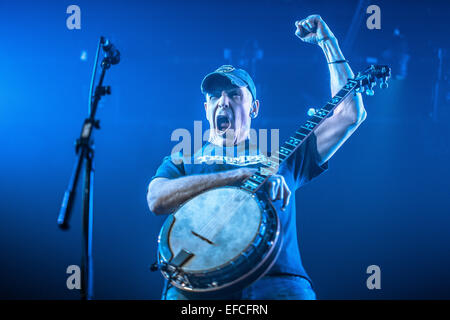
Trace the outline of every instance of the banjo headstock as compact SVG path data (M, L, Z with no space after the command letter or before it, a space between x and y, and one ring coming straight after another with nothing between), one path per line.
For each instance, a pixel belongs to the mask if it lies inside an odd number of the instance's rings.
M379 80L380 82L380 88L384 89L388 87L388 83L387 82L391 75L391 68L386 65L372 65L361 73L358 73L354 80L358 83L355 88L356 92L362 93L366 91L366 94L370 96L374 95L374 88Z

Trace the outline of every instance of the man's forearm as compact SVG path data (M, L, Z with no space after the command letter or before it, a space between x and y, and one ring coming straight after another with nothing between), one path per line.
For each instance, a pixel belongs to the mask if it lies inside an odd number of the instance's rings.
M202 174L183 177L175 179L165 179L161 181L154 181L150 184L147 199L150 210L156 214L167 214L173 212L184 202L207 190L228 185L235 185L252 175L254 171L250 169L239 169L210 174Z
M346 84L348 79L354 77L354 74L348 62L340 63L329 63L341 60L346 60L340 48L336 38L330 38L329 40L321 41L319 44L322 49L329 64L331 94L333 96ZM362 98L360 93L355 96L351 96L344 100L342 104L338 106L335 112L342 112L342 115L351 122L357 123L364 119L365 113Z

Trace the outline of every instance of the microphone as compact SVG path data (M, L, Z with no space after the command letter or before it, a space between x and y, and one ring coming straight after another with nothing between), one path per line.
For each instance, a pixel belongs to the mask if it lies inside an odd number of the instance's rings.
M106 57L112 65L117 64L120 62L120 53L114 45L108 39L104 39L102 43L102 47Z

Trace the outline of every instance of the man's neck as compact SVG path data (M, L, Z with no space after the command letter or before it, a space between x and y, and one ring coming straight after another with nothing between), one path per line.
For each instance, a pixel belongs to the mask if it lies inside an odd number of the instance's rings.
M228 137L226 138L222 136L214 135L215 136L210 136L209 141L212 144L219 146L230 147L239 145L243 143L247 140L248 140L248 136L249 135L235 138Z

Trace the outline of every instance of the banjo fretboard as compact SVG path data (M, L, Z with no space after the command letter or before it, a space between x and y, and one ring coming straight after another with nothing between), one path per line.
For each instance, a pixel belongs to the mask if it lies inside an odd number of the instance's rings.
M271 175L276 174L280 165L297 150L302 143L311 135L314 130L349 94L353 92L358 85L358 81L353 79L349 79L346 85L318 111L312 116L291 136L285 141L279 149L272 154L268 161L263 164L255 174L248 178L241 184L240 188L244 189L254 194L259 189Z

